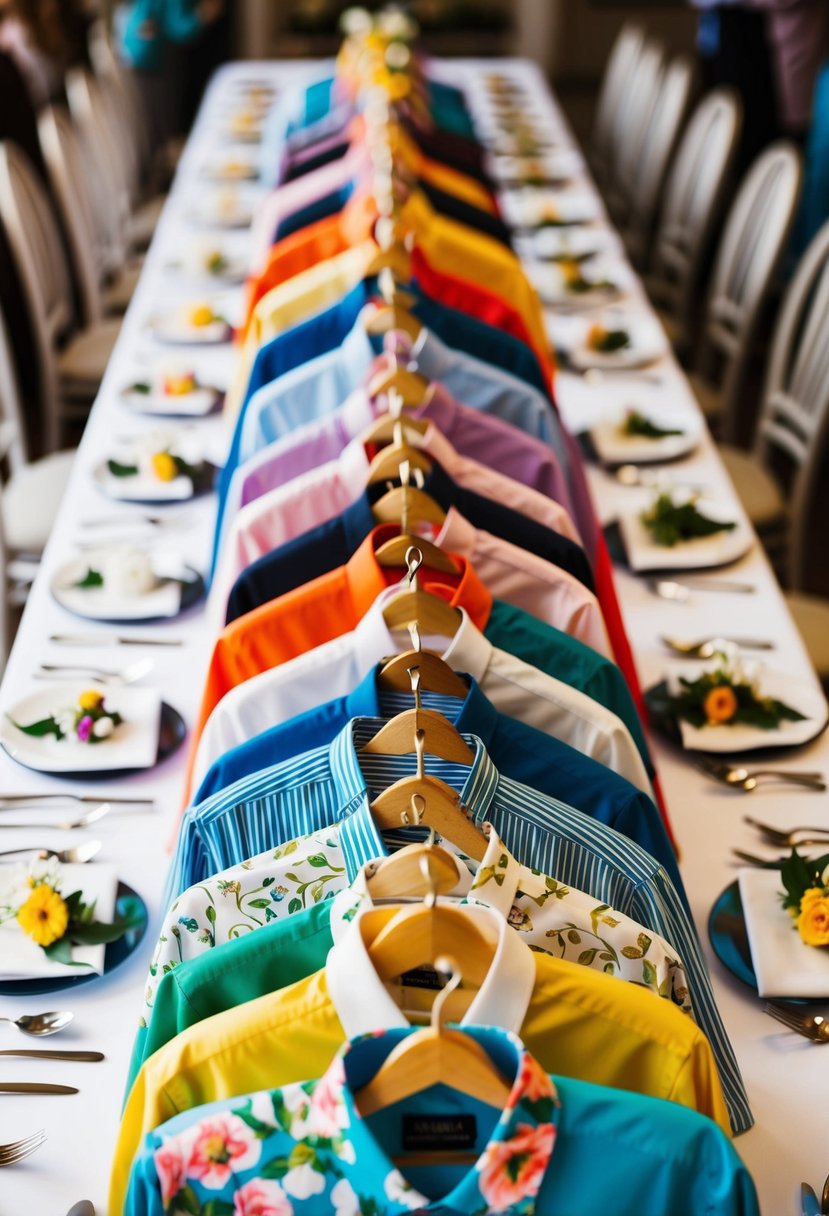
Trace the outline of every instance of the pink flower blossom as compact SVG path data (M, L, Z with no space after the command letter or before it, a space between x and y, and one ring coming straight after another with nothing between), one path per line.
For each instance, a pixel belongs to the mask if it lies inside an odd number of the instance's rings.
M76 729L78 738L81 742L87 742L91 733L93 725L93 718L89 715L84 715L79 721Z
M555 1091L551 1081L534 1057L525 1051L522 1059L520 1071L507 1104L509 1108L514 1107L522 1099L533 1101L545 1098L555 1098Z
M192 1146L187 1164L187 1176L198 1179L206 1189L221 1189L232 1175L250 1167L257 1162L261 1154L261 1143L242 1119L231 1113L224 1113L205 1119L199 1124L197 1134Z
M311 1101L311 1109L308 1122L309 1132L314 1135L332 1139L336 1138L347 1124L347 1113L342 1097L342 1089L345 1082L344 1066L341 1059L336 1059L314 1089Z
M479 1184L481 1193L494 1212L508 1211L512 1205L537 1195L552 1151L555 1137L555 1127L551 1124L542 1124L535 1127L520 1124L513 1138L505 1141L496 1141L488 1145L479 1164L480 1174Z
M161 1188L162 1200L166 1208L170 1201L184 1186L186 1171L186 1158L183 1145L180 1138L170 1138L154 1154L154 1163Z
M238 1190L234 1198L234 1216L292 1216L294 1209L278 1182L256 1178L250 1181Z

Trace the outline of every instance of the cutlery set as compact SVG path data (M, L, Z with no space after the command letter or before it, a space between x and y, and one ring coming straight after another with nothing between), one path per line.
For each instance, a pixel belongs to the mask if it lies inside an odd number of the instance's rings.
M46 1037L65 1029L74 1019L72 1012L45 1012L40 1014L24 1015L16 1019L0 1017L0 1021L14 1026L25 1035L36 1037ZM44 1059L73 1062L102 1062L106 1057L99 1051L24 1048L0 1049L0 1057L19 1057L29 1059ZM67 1095L79 1093L77 1087L51 1083L22 1081L6 1082L0 1081L0 1095ZM36 1136L10 1145L0 1145L0 1166L22 1159L42 1143L42 1139L35 1144Z

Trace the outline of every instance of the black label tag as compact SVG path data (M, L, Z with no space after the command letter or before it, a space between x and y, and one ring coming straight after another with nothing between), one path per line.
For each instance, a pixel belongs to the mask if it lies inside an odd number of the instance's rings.
M403 986L426 989L439 990L445 986L445 978L433 969L427 967L414 969L402 973L401 980Z
M472 1115L404 1115L402 1116L403 1124L403 1147L406 1151L429 1150L468 1150L474 1148L477 1138L476 1116Z

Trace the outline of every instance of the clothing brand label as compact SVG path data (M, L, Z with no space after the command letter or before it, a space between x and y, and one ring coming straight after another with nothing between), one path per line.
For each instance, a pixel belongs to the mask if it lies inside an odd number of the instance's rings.
M405 1151L428 1150L447 1150L474 1149L477 1137L476 1117L472 1115L409 1115L403 1114L403 1147Z
M428 968L418 968L407 971L402 974L401 979L403 986L408 987L436 990L443 989L446 979L433 969Z

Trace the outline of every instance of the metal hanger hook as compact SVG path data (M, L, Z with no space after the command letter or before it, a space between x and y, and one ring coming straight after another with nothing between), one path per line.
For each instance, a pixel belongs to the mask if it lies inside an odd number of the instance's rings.
M431 1012L431 1029L437 1033L441 1033L443 1026L442 1014L444 1006L451 993L459 987L463 977L461 968L455 957L442 955L435 960L434 967L436 971L449 975L449 979L434 1000Z
M437 899L437 887L432 871L428 852L423 852L419 859L419 868L427 886L427 890L423 900L424 906L431 909L435 907ZM419 797L419 795L414 795L413 799ZM434 846L430 843L429 848ZM430 828L430 833L433 835Z
M421 549L412 544L406 551L404 559L406 563L408 583L411 587L421 566L423 565L424 559Z
M426 801L422 794L415 792L411 797L410 803L411 811L407 810L402 811L401 815L401 819L404 825L409 826L417 826L422 822L426 807Z

